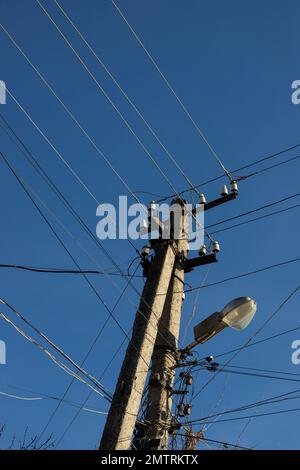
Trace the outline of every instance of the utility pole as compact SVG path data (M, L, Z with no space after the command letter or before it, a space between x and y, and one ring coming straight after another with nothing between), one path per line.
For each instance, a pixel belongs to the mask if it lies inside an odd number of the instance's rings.
M155 255L148 272L148 276L144 287L139 307L136 314L132 335L120 373L100 444L99 450L130 450L131 441L139 409L158 329L158 324L161 318L176 257L176 243L172 240L166 240L164 244L160 241L155 250Z
M176 259L161 320L159 324L158 332L164 332L164 335L157 334L152 360L152 366L149 382L147 411L145 420L146 424L143 433L146 448L156 450L161 450L168 449L169 435L169 430L171 423L173 398L172 393L175 375L175 366L178 360L178 340L179 336L184 285L184 266L183 259L186 259L188 246L186 223L186 215L183 215L182 222L184 228L183 233L183 237L177 241L177 246L178 252L182 255L181 259Z
M167 449L172 415L172 398L176 364L179 358L178 344L184 283L184 273L192 271L195 267L216 262L216 253L220 251L219 243L213 241L212 254L206 254L206 250L199 250L199 257L187 259L188 243L188 235L186 203L181 198L172 202L180 206L175 225L173 212L166 224L157 223L160 236L165 227L169 226L171 232L168 240L156 240L151 243L155 253L151 263L147 260L147 278L135 319L132 334L119 376L99 448L101 450L126 450L130 449L135 426L148 448L155 449ZM233 180L230 195L225 185L220 198L207 203L203 195L200 201L205 211L237 198L237 185ZM146 418L143 423L138 423L137 418L152 357L152 364L149 386ZM139 448L142 440L136 435L136 440ZM196 215L196 208L191 214Z

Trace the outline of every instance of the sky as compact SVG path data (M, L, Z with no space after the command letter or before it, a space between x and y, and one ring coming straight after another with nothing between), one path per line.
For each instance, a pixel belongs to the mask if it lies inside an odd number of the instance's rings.
M234 169L299 143L300 107L291 102L291 83L300 78L298 55L300 4L296 0L230 1L219 0L159 1L118 0L118 4L227 168ZM87 131L132 190L167 195L173 192L101 91L72 53L35 0L1 0L1 24L13 37ZM109 0L62 0L60 3L195 185L222 174L217 162ZM0 269L0 296L22 313L76 361L81 362L107 317L107 311L81 275L46 274ZM84 136L1 29L1 80L84 183L100 202L117 204L119 196L127 194L125 187ZM185 276L191 286L209 283L298 257L299 212L293 210L218 234L221 251L216 264L200 268ZM0 163L1 263L74 269L74 265L2 159ZM243 333L228 329L196 350L200 356L216 355L244 344L299 284L299 264L295 263L200 290L194 325L235 297L249 296L257 301L258 309L253 321ZM72 379L37 348L1 319L0 339L6 343L8 364L0 366L0 391L27 397L42 394L62 397ZM47 216L81 268L116 270L111 262L89 238L4 132L0 128L2 152L18 173L49 209ZM0 112L95 234L97 203L79 183L11 97L7 95L7 103L0 106ZM298 389L296 382L229 374L221 372L193 402L192 418L206 416L213 408L218 412ZM178 191L186 188L186 182L133 110L51 0L43 0L43 4L118 108ZM239 183L239 198L207 213L205 221L208 225L289 196L299 192L299 160L294 161ZM60 440L59 449L96 449L105 421L105 415L81 411L73 422L77 409L65 403L59 407L43 436ZM6 428L0 447L8 446L13 435L21 437L28 426L30 436L39 435L57 406L55 400L23 401L0 395L0 421ZM298 412L252 418L238 443L260 449L294 449L298 447ZM292 342L300 338L300 332L295 332L244 350L232 361L234 365L300 374L300 366L292 364ZM100 376L124 338L124 333L111 319L84 365L90 374ZM257 340L299 326L300 297L297 293L259 334ZM113 307L125 282L123 278L90 275L89 279L109 308ZM208 438L236 443L248 420L211 424L205 433ZM129 288L114 312L124 331L130 331L140 297ZM137 254L127 240L105 240L102 245L124 270ZM126 341L101 380L113 392L125 351ZM82 404L90 391L84 384L76 383L71 386L66 398ZM182 337L196 298L196 291L186 294L182 316ZM217 199L223 179L202 188L207 200ZM253 410L257 413L298 407L296 400ZM87 405L106 412L109 404L94 393ZM195 374L196 390L206 383L213 373L203 370ZM297 154L297 149L268 162L275 163ZM30 332L7 308L0 310ZM141 292L144 280L139 277L133 279L137 290ZM139 197L146 205L154 196L139 193ZM297 202L297 198L276 207L281 209ZM193 332L190 325L186 341L192 340ZM57 218L66 226L71 236L63 230ZM143 242L137 241L134 245L140 250ZM10 387L32 390L33 394Z

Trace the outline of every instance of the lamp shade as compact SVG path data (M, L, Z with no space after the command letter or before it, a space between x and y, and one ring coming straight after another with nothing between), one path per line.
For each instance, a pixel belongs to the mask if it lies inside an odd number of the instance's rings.
M257 308L257 303L252 299L248 297L240 297L235 299L230 302L224 307L220 313L223 322L227 324L228 326L237 330L242 330L246 328L252 320L256 312Z

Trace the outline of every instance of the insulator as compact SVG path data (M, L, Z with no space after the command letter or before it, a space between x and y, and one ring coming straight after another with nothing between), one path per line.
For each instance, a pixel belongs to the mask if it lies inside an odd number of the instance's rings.
M232 180L230 184L231 188L231 191L235 193L239 192L238 191L238 187L237 182L233 180L233 182Z
M182 403L177 406L178 411L178 415L182 417L185 416L184 411L184 406Z
M192 385L193 379L192 375L186 375L185 378L185 385Z
M144 246L142 249L141 253L144 258L145 256L145 258L149 256L151 248L148 246Z
M156 212L157 210L157 205L155 201L151 201L148 206L148 209L152 211L150 212Z
M204 195L205 194L200 194L199 198L200 196L199 203L202 204L206 204L206 199Z
M217 253L220 252L220 246L218 242L217 241L213 241L212 246L212 251L213 253Z
M212 362L214 358L211 354L209 357L208 355L205 359L206 361L210 363L211 362Z
M182 295L182 301L186 300L185 299L185 292L183 292Z
M148 227L147 221L144 219L142 219L141 222L140 226L142 230L143 227L143 229L147 229Z
M228 195L228 189L226 185L223 185L221 191L221 196L225 197L226 196Z
M207 251L207 249L205 245L203 245L199 250L199 256L205 256Z
M191 411L191 405L187 404L184 406L183 413L185 416L190 415Z

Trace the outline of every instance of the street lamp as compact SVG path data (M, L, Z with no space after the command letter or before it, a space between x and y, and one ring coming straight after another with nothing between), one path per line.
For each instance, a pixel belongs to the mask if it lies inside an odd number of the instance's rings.
M252 320L257 310L257 302L248 297L239 297L227 303L223 309L219 312L214 313L194 327L194 335L195 341L187 346L185 349L186 352L190 350L198 344L202 344L210 339L228 326L237 330L242 330L246 328Z

